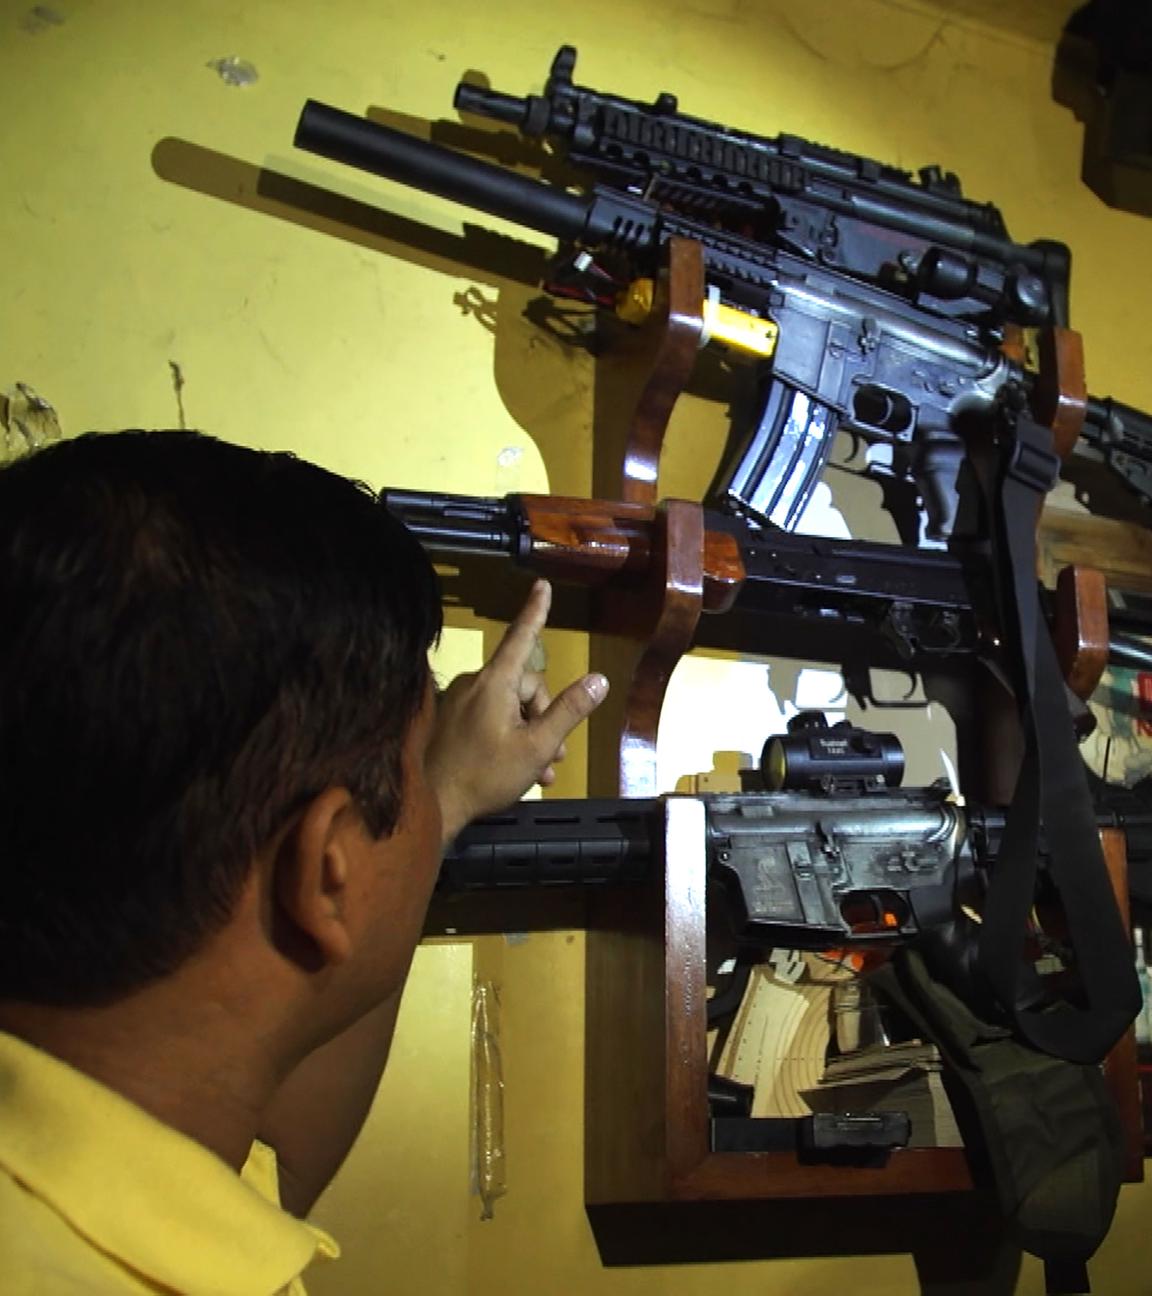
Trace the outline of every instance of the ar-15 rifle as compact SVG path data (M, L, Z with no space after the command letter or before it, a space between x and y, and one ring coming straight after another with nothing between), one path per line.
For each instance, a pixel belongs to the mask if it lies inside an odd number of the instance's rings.
M1033 385L1020 361L1019 325L1066 324L1069 254L1061 243L1013 244L995 207L964 200L956 179L930 167L919 182L893 168L787 136L765 139L679 114L673 96L661 95L651 107L571 85L574 51L564 46L554 62L545 95L521 99L460 84L456 105L519 124L528 135L547 135L598 182L584 195L547 185L311 101L300 116L296 145L557 236L562 243L548 287L640 321L648 309L663 250L669 239L689 238L703 247L707 292L705 336L763 362L758 410L735 458L722 468L711 491L714 503L754 521L794 527L829 459L837 426L881 451L872 470L896 483L915 484L913 500L888 490L904 541L946 540L955 530L965 429L989 411L1006 388ZM1152 419L1115 401L1090 398L1068 415L1065 436L1085 432L1083 482L1100 462L1141 497L1152 487Z
M468 825L445 854L438 886L442 894L530 887L627 885L651 879L662 857L673 805L678 844L690 830L710 881L720 885L738 944L810 950L905 943L945 928L968 925L963 908L980 913L985 878L995 866L1005 825L1004 810L964 804L946 785L903 789L904 752L896 735L860 729L845 721L830 727L821 713L799 713L789 724L789 732L766 741L758 771L743 771L746 791L652 798L525 801ZM1144 841L1152 816L1145 808L1101 812L1100 827L1116 827ZM936 956L960 960L955 967L938 969L954 983L970 976L967 963L975 953L953 937Z
M902 790L904 754L896 736L860 730L844 722L830 728L821 714L801 713L789 725L789 733L768 740L761 764L766 779L756 791L666 798L563 800L518 803L505 812L473 822L460 834L444 858L439 886L447 892L527 886L627 884L650 878L660 859L673 803L680 845L689 826L697 833L699 857L708 861L707 877L727 891L738 940L764 946L819 950L851 944L891 944L911 939L958 918L960 897L979 902L978 871L987 865L1004 817L966 808L944 786Z

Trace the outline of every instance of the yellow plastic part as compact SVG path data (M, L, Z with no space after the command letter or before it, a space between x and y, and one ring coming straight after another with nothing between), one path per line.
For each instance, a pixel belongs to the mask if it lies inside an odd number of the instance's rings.
M619 318L630 324L639 325L645 323L652 311L655 290L653 280L649 278L640 278L631 282L617 298L616 311Z
M704 344L713 341L744 353L766 358L773 355L780 330L774 321L753 316L710 297L703 303L704 331ZM616 312L619 318L632 325L643 325L652 313L655 293L654 281L649 278L638 278L630 283L617 297Z
M707 339L748 354L766 358L772 356L776 347L780 327L774 321L757 317L718 302L705 302L704 316Z

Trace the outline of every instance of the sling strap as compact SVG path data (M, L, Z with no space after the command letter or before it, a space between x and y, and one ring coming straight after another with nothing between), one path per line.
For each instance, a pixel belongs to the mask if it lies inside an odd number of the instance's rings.
M1141 998L1127 931L1114 897L1099 840L1084 764L1077 745L1055 649L1040 607L1036 568L1036 530L1040 509L1060 470L1050 430L1017 413L1004 453L992 507L993 567L1005 640L1014 650L1013 667L1025 749L995 869L988 888L978 947L978 966L1023 1039L1044 1052L1078 1063L1099 1063L1141 1009ZM1080 1002L1039 1003L1039 979L1024 960L1023 946L1034 901L1041 824L1048 848L1048 871L1061 900L1080 986Z

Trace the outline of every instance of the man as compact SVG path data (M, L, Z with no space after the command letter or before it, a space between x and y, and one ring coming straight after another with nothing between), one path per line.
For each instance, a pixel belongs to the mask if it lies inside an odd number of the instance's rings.
M514 801L535 781L550 782L566 735L607 692L602 676L585 676L553 700L529 661L548 611L549 587L540 583L484 670L458 680L436 701L426 655L442 624L435 577L418 543L364 488L287 455L259 453L193 434L132 432L63 442L0 471L0 1272L6 1293L299 1293L303 1268L336 1245L302 1218L340 1164L363 1121L387 1055L402 991L445 843L471 818Z

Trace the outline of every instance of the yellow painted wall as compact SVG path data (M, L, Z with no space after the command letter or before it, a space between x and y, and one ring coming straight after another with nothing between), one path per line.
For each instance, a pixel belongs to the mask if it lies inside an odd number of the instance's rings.
M584 494L590 485L591 365L522 320L531 258L503 243L465 237L459 209L294 152L290 141L299 107L309 95L360 112L378 106L425 118L449 117L453 84L470 67L514 93L539 87L556 46L567 40L580 48L580 80L642 99L673 89L685 110L770 134L785 129L909 167L939 160L962 175L968 193L997 200L1017 238L1063 238L1075 248L1074 320L1087 336L1092 387L1152 408L1152 368L1146 323L1152 222L1108 210L1079 183L1080 126L1049 98L1050 49L1032 38L1055 30L1056 0L1040 6L968 0L952 19L930 5L879 0L688 0L685 4L592 0L568 7L516 0L412 4L386 0L133 3L128 0L0 0L0 389L25 381L57 406L65 431L177 423L171 361L180 366L187 423L246 444L286 447L369 481L485 494L532 488ZM431 947L421 954L401 1024L395 1064L364 1140L320 1212L344 1239L350 1263L316 1276L317 1293L784 1293L796 1296L839 1289L876 1296L919 1290L907 1256L613 1271L602 1269L581 1206L582 938L566 933ZM502 984L509 1191L484 1224L468 1184L466 1130L468 981L474 967ZM1150 1192L1130 1189L1096 1268L1098 1292L1118 1296L1152 1291L1142 1256ZM692 401L677 415L672 475L685 489L707 474L723 437L723 410ZM259 79L243 89L226 85L208 61L234 55L252 61ZM579 670L584 647L576 636L555 636L550 649L558 678ZM494 642L495 629L445 643L448 658L472 661ZM576 742L559 792L579 792L583 746ZM1026 1260L1014 1290L1029 1296L1042 1290L1038 1266ZM1011 21L1002 34L971 22L1000 13Z

